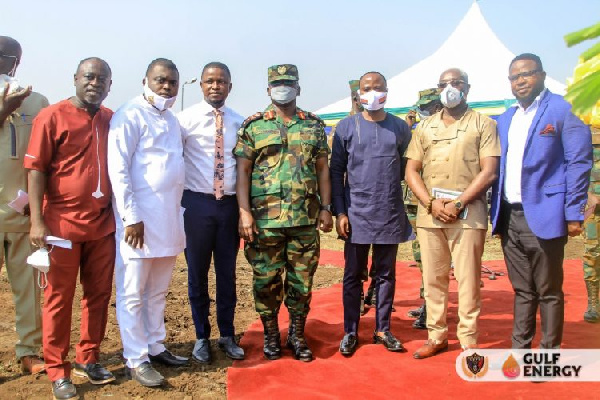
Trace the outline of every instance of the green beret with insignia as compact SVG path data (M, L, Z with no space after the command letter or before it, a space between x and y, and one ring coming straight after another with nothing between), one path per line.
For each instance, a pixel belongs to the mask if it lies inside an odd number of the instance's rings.
M426 89L419 92L419 100L415 103L414 107L419 107L427 104L433 101L440 101L440 90L436 88L432 88L430 89Z
M298 81L299 79L298 70L296 66L292 64L282 64L278 65L274 65L268 68L268 82L269 84L275 81L284 80Z

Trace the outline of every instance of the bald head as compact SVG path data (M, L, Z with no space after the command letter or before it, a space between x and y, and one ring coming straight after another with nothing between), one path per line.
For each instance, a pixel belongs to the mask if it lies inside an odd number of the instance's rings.
M6 36L0 36L0 74L7 74L13 76L16 69L20 62L22 54L22 50L20 44L14 39L10 37Z

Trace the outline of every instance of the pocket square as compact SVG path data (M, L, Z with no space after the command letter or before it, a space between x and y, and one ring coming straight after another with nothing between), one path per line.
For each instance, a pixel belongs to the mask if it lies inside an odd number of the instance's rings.
M545 128L541 131L540 135L549 135L556 134L556 131L553 125L551 124L547 124Z

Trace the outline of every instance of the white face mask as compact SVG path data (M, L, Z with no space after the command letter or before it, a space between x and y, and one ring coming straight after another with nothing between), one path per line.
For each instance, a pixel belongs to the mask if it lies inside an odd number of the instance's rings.
M278 85L280 86L270 87L270 96L272 100L280 104L286 104L294 100L297 96L298 92L296 88L284 85Z
M50 268L50 264L49 251L45 248L40 248L33 253L29 256L27 258L26 262L34 268L38 269L38 286L43 290L47 285L47 274Z
M166 98L159 95L153 92L149 87L147 81L147 77L144 82L144 94L146 99L149 103L160 111L163 111L173 106L176 100L176 95L170 98Z
M8 93L6 94L11 94L16 92L20 89L20 85L18 80L15 78L11 76L4 74L0 74L0 89L4 90L3 89L7 82L9 85Z
M458 89L449 84L440 92L440 98L443 105L448 108L453 108L459 105L462 101L464 97L464 93Z
M361 104L366 110L373 111L378 110L383 108L387 99L387 92L380 92L372 90L360 95L360 100Z

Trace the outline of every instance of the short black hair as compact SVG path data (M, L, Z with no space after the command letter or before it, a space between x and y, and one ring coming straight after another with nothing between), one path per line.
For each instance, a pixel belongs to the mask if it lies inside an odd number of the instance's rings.
M225 71L231 81L231 74L229 69L227 65L221 62L215 61L213 61L208 63L203 67L202 72L200 77L201 79L207 69L213 68L217 68L222 70Z
M108 63L104 60L98 57L87 57L89 58L82 59L79 63L77 67L75 75L79 71L80 67L85 63L89 61L94 61L92 60L98 61L104 64L108 70L111 76L112 76L112 71Z
M365 73L359 78L359 82L362 81L363 77L364 77L369 74L377 74L382 77L383 80L387 87L387 81L385 77L382 73L375 71L370 71Z
M148 67L146 71L146 76L147 76L153 67L157 65L161 65L169 69L171 69L175 71L179 74L177 67L174 62L168 59L164 58L159 58L152 60Z
M509 66L509 70L515 62L521 60L529 60L533 61L537 64L537 68L541 71L543 71L543 66L540 57L532 53L523 53L519 55L515 57L514 57Z

